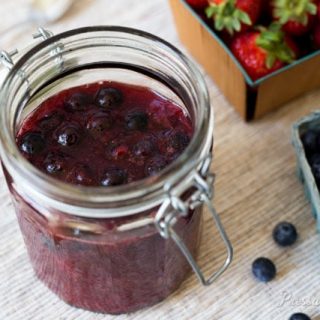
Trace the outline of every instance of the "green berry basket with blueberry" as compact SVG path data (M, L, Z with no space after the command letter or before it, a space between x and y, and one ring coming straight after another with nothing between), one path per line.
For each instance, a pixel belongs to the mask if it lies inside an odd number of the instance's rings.
M318 72L320 68L320 0L169 0L170 2L178 33L182 41L189 51L213 79L229 101L245 120L251 120L259 117L289 101L309 91L320 87L320 76Z
M305 193L308 200L310 201L313 215L317 220L317 228L320 233L320 192L319 194L320 183L320 110L319 110L301 119L294 124L292 128L292 141L296 152L298 171L298 176L304 186Z

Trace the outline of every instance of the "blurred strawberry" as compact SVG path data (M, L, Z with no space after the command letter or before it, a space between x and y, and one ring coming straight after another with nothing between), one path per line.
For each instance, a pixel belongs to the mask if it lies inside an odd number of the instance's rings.
M262 27L257 31L251 31L241 34L235 36L231 44L231 50L235 56L239 61L252 79L252 80L256 80L273 72L292 62L297 58L298 52L298 48L291 38L285 35L279 24L274 23L267 29Z
M221 31L225 30L232 35L236 32L243 32L247 30L255 24L259 18L261 13L262 5L262 0L209 0L209 7L207 7L206 12L208 18L212 18L214 22L214 27L217 31Z
M312 40L312 42L314 49L319 50L320 50L320 19L318 19L318 21L316 23L315 27L313 31Z
M274 0L271 2L273 9L273 17L280 22L283 26L283 30L290 34L294 36L301 36L305 34L310 31L313 26L315 22L315 16L317 11L316 0Z
M196 9L203 9L208 6L208 0L186 0L187 3L191 6Z

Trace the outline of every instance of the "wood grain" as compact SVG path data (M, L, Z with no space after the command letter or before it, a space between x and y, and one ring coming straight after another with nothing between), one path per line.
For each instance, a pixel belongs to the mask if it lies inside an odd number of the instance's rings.
M0 320L99 320L103 319L132 320L160 319L169 320L286 320L293 312L302 311L307 313L314 319L320 319L320 306L295 306L293 301L281 305L284 291L295 299L320 299L320 276L319 239L309 205L305 199L302 186L296 177L295 156L290 140L290 129L293 122L320 106L320 91L316 91L296 100L277 111L251 124L246 124L226 101L213 82L205 74L215 112L215 142L213 170L217 173L216 190L214 202L234 246L235 256L232 266L215 284L208 288L202 288L192 273L179 290L163 302L153 307L130 315L112 316L95 314L70 307L61 301L36 279L31 269L4 181L1 176L0 193L1 216L0 223ZM165 0L119 0L115 1L98 0L94 1L78 1L75 9L64 19L49 28L55 32L84 25L103 24L117 24L137 27L159 35L183 49L175 30L168 4ZM212 271L224 257L224 249L213 227L208 214L206 214L202 244L199 258L199 262L207 272ZM300 235L298 243L291 249L280 249L272 241L271 232L274 225L281 220L288 220L296 224ZM250 272L251 262L258 256L267 256L275 261L278 271L276 280L268 284L256 283ZM6 50L17 44L30 42L31 25L21 34L7 40Z

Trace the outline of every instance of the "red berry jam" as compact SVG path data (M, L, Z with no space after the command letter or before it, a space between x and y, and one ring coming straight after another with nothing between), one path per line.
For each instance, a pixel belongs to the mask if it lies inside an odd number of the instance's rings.
M190 119L179 106L147 88L113 82L100 82L65 90L43 102L24 122L17 136L17 143L24 156L36 167L50 175L66 182L74 184L92 186L112 186L125 184L157 174L181 154L189 143L192 133L192 125Z
M47 174L60 180L77 185L109 187L125 184L157 174L181 154L188 144L193 132L193 128L190 119L178 105L153 91L143 87L111 82L99 82L63 91L43 102L23 123L16 137L17 144L25 157L35 166ZM93 311L116 314L131 312L158 302L164 299L180 285L190 268L186 260L173 242L162 238L153 224L128 230L122 227L140 219L154 216L158 208L122 218L104 219L81 218L48 208L47 204L33 203L18 194L11 182L11 178L7 175L8 183L12 192L20 225L32 264L37 276L54 292L69 304ZM175 226L176 231L194 256L196 252L201 214L197 212L191 212L187 217L179 219Z

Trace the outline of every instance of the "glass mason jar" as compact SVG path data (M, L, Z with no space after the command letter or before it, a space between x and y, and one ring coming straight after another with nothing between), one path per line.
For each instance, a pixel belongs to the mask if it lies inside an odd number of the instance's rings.
M131 312L161 301L176 289L185 278L191 266L203 285L209 285L227 268L232 258L232 248L211 203L213 176L209 171L213 141L213 114L204 80L192 63L178 50L166 42L150 34L129 28L100 26L77 29L54 36L44 29L39 29L44 39L19 58L16 65L5 52L2 56L11 69L2 86L0 120L1 157L5 175L31 262L37 277L62 299L72 305L89 310L114 314ZM110 80L147 86L181 105L189 115L194 125L194 135L189 145L180 157L156 176L122 186L108 188L76 186L59 181L43 173L32 165L22 156L15 143L15 136L23 120L43 101L62 90L76 86L102 80ZM227 257L222 267L206 280L195 261L199 238L203 203L207 205L227 247Z

